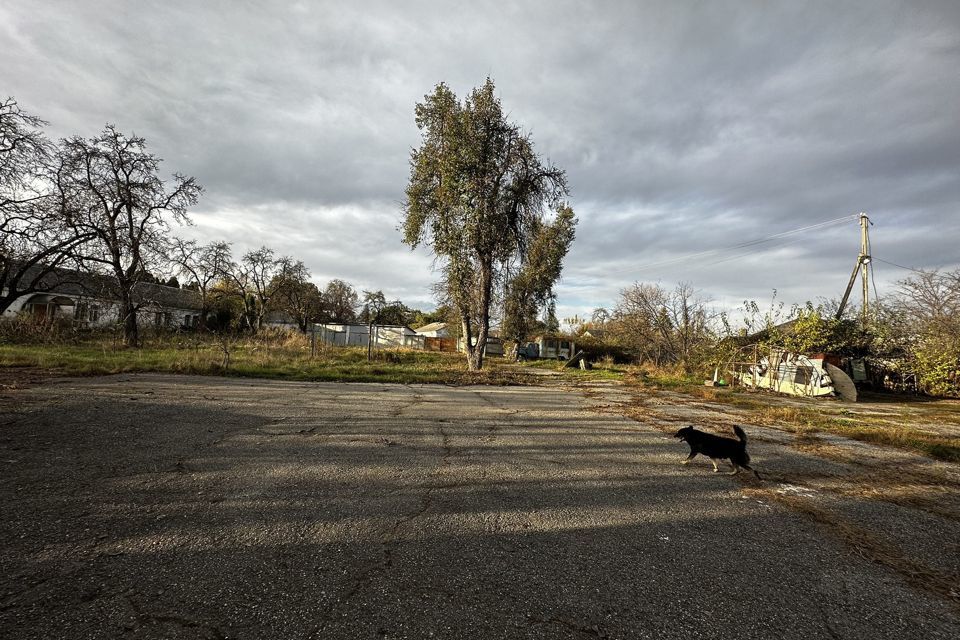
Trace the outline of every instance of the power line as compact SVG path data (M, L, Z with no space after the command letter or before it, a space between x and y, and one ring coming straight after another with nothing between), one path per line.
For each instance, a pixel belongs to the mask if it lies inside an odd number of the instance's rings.
M926 273L925 271L905 266L892 262L882 259L876 257L872 257L872 260L874 260L893 266L909 271L917 273Z

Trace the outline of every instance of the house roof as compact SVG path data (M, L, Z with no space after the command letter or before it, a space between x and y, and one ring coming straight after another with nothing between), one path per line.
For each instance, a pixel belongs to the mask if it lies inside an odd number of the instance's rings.
M442 330L447 328L448 323L444 322L434 322L415 329L416 333L423 333Z
M114 277L102 274L88 273L70 269L56 268L41 279L41 292L45 293L91 297L115 300L119 297L117 293L118 284ZM152 283L137 282L132 292L136 302L149 305L153 304L163 307L197 310L202 308L200 295L196 291ZM34 266L27 270L25 277L27 281L38 276L43 266Z
M358 328L366 330L368 325L364 323L343 323L332 322L328 323L315 323L316 326L331 327L345 327ZM402 329L415 333L414 330L406 325L376 323L371 326L381 329L387 328Z

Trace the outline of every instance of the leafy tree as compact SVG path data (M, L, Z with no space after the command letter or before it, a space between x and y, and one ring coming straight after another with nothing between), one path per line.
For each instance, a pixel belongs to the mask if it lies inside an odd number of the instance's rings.
M246 321L245 308L243 303L244 295L237 287L234 281L227 276L211 284L208 290L208 303L210 307L206 324L207 329L221 334L246 327Z
M356 309L359 305L359 295L351 285L340 279L334 279L329 282L323 292L324 310L329 322L348 324L356 321Z
M368 361L371 359L372 349L374 341L374 325L380 324L380 313L388 304L382 291L369 291L365 290L363 293L363 304L364 306L363 315L368 326L368 349L367 351Z
M421 312L409 308L400 301L393 301L391 302L386 302L379 310L376 321L377 324L390 325L405 325L412 326L418 317L422 316ZM364 307L359 316L360 322L367 322L368 318L368 310Z
M147 151L145 139L135 135L127 136L108 124L100 136L88 140L75 136L63 142L63 164L58 175L58 182L65 201L70 203L70 220L82 233L93 235L92 241L84 245L83 260L104 266L115 279L126 345L138 345L137 311L146 302L137 292L138 275L147 271L167 253L169 221L186 222L188 208L197 202L202 189L194 178L175 174L171 185L158 176L160 159Z
M549 225L537 220L532 224L534 229L533 238L529 245L526 257L515 276L509 279L506 290L501 336L512 344L511 352L516 356L519 346L536 326L538 313L551 310L554 297L553 287L561 275L562 263L574 239L574 229L576 222L572 209L563 206L555 219Z
M274 308L283 312L295 319L301 332L306 332L309 324L317 320L323 312L323 302L322 295L318 288L310 279L310 272L302 261L294 261L286 256L279 261L280 269L270 285L271 295L271 304Z
M792 353L829 353L846 356L863 356L869 351L870 343L869 337L857 321L844 319L838 320L832 315L826 314L808 302L803 308L798 308L788 328L779 332L779 346Z
M451 316L455 315L451 307L447 305L439 305L435 310L426 312L418 310L414 311L407 324L413 328L417 328L438 322L443 322L450 323Z
M534 151L530 136L522 133L518 126L508 121L494 92L494 83L488 78L484 85L473 90L463 102L442 82L415 107L416 123L422 134L421 146L412 152L410 177L406 192L403 226L404 242L415 248L421 244L429 245L441 267L444 297L457 311L466 345L466 356L470 371L482 369L483 352L490 329L491 304L502 295L510 275L525 261L527 245L546 209L560 206L568 193L564 171L543 162Z

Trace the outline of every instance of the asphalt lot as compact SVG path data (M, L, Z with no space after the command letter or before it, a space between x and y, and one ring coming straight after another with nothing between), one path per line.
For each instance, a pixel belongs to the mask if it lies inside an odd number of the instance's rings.
M0 536L0 638L960 638L957 604L910 584L901 574L866 557L808 517L750 491L753 481L711 473L709 464L680 466L686 448L657 429L606 410L604 401L559 387L466 387L299 383L153 375L128 375L55 381L5 394L0 405Z

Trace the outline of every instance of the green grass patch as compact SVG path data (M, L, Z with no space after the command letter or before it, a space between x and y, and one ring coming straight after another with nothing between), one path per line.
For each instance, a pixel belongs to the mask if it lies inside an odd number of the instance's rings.
M87 376L137 372L152 372L203 375L215 375L307 381L375 382L512 385L517 384L534 384L543 379L527 369L554 367L565 378L578 379L617 378L621 373L604 367L584 372L578 369L561 369L557 361L538 361L517 365L502 358L486 358L482 372L468 372L464 355L400 349L375 350L370 362L365 348L320 346L312 356L308 337L287 333L266 333L261 336L220 340L210 336L171 336L147 339L141 349L124 348L108 337L67 344L0 344L0 367L28 368L65 376Z

